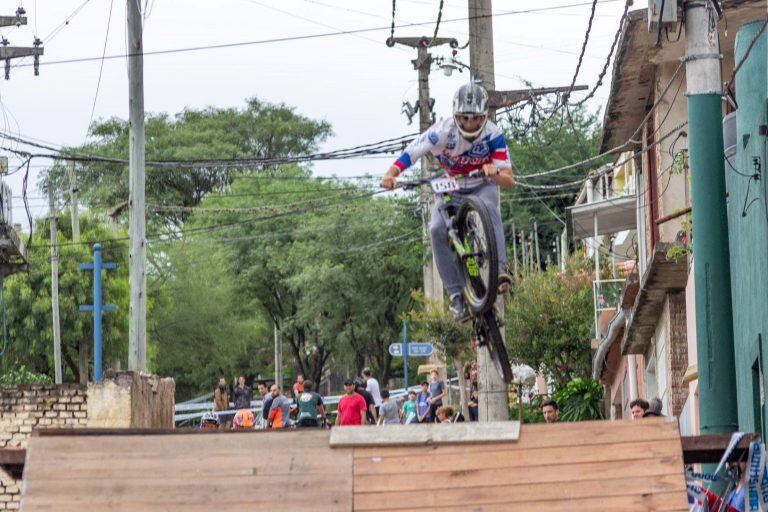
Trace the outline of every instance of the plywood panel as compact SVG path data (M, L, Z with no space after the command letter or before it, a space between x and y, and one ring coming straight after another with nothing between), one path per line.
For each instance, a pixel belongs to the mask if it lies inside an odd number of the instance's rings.
M23 510L83 511L87 508L115 510L158 510L169 511L214 510L219 512L279 508L286 510L284 499L290 495L291 507L333 511L352 510L352 459L350 450L329 450L328 445L329 432L304 431L287 435L283 433L223 434L94 436L32 437L30 441L25 471Z

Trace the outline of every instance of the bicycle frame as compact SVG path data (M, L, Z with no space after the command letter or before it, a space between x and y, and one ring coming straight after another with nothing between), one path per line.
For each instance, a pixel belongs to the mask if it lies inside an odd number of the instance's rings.
M470 251L461 240L453 224L454 218L462 202L456 200L450 193L441 194L442 202L438 207L438 212L442 217L447 228L448 234L452 249L456 252L457 255L466 266L468 271L472 276L476 276L479 271L475 258L482 254Z

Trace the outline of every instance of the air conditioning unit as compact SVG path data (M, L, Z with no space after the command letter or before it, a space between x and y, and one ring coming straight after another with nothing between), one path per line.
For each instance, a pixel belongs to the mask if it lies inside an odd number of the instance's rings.
M648 31L658 31L658 24L672 25L678 23L678 0L648 0Z

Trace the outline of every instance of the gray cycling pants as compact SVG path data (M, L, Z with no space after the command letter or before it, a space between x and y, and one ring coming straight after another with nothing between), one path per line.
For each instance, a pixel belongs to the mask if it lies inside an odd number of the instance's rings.
M460 292L463 284L459 269L455 261L450 244L445 223L439 213L438 208L442 201L441 196L436 196L436 203L433 207L431 212L430 229L433 257L440 276L443 281L444 288L449 297ZM499 271L504 272L506 262L505 235L499 207L499 187L494 183L486 182L477 187L454 193L457 200L467 195L472 195L479 199L487 206L493 224L498 254Z

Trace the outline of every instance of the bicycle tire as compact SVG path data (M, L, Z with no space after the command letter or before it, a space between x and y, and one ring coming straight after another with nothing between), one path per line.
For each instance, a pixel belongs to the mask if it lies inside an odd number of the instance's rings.
M464 199L456 216L456 224L459 238L471 252L478 252L479 248L483 254L483 258L469 258L464 262L457 256L457 262L460 268L464 284L464 295L467 305L474 314L484 313L492 308L497 296L498 282L498 255L492 220L485 204L477 198L470 196ZM483 233L478 233L479 228Z
M490 357L499 374L506 383L511 383L514 377L508 355L503 338L493 311L488 311L483 316L484 321L482 322L486 331L487 337L486 347L489 352Z

